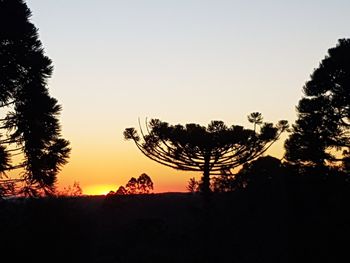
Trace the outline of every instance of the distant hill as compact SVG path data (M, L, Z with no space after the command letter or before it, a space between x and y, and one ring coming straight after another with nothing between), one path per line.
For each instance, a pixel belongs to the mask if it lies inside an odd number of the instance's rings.
M213 194L209 202L205 202L200 194L176 193L171 192L159 194L105 197L101 196L35 199L24 202L4 202L0 204L1 257L11 256L13 262L25 261L42 262L264 262L300 262L306 259L310 262L340 262L341 251L345 252L341 246L334 246L350 236L350 217L346 192L327 193L310 188L309 191L290 190L286 192L265 190L257 191L245 191L223 194ZM337 248L339 253L333 253ZM344 249L347 243L343 243Z

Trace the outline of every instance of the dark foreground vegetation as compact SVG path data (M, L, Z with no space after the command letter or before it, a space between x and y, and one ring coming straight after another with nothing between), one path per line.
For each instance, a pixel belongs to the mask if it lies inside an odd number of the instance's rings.
M30 22L31 12L23 0L0 0L0 74L0 108L4 115L0 122L0 262L212 262L349 262L350 220L349 204L350 198L350 91L350 39L340 39L335 47L329 49L327 54L303 88L304 95L297 107L297 119L290 129L286 120L277 124L263 123L261 113L255 112L247 117L254 129L235 125L228 127L221 121L213 121L206 127L197 124L173 125L153 118L139 134L134 128L127 128L124 133L126 139L133 140L140 151L152 160L172 168L185 171L200 171L203 175L200 182L190 181L188 188L193 194L177 193L144 195L153 189L153 181L145 174L132 179L123 187L105 197L57 197L56 188L57 176L62 166L67 163L70 151L69 142L62 137L58 116L61 108L56 99L50 96L47 85L53 69L51 60L45 55L36 27ZM285 143L284 163L274 157L261 157L284 131L292 132ZM77 183L63 192L78 194L82 191ZM19 170L17 177L8 177L8 171ZM6 199L10 196L27 196L28 198ZM23 157L19 163L13 163L18 155ZM233 169L241 166L242 170L234 174Z
M264 187L247 189L228 193L213 193L208 203L204 202L200 194L173 193L142 195L123 195L91 197L23 199L2 202L0 206L1 258L10 258L12 262L243 262L342 262L340 259L347 254L350 235L350 214L349 210L350 186L342 180L322 180L311 177L307 178L290 177L281 182L268 184Z

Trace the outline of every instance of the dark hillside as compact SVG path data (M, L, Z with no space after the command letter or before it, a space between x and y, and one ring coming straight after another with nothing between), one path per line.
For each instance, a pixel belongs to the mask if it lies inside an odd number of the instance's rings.
M11 262L27 261L38 262L255 262L300 262L306 260L310 262L340 262L338 257L345 252L350 237L349 189L345 187L318 185L304 185L296 188L296 184L283 191L278 191L272 187L261 190L248 190L227 194L213 194L209 202L205 203L200 195L177 193L127 196L64 198L8 201L1 203L0 217L1 245L2 257L11 258Z

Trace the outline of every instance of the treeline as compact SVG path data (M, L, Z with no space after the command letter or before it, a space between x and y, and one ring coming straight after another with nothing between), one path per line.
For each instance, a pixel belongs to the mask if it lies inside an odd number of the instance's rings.
M142 173L137 179L133 177L129 180L125 186L121 186L114 192L115 191L110 191L108 195L109 196L117 195L136 194L148 194L152 192L154 187L153 186L153 182L151 178L146 174Z

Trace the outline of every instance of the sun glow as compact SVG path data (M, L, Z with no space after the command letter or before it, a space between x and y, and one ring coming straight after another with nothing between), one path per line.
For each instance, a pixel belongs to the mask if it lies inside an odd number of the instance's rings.
M102 184L104 185L93 185L85 186L83 189L83 194L86 195L107 195L110 191L114 191L116 190L116 186L114 185L106 185Z

